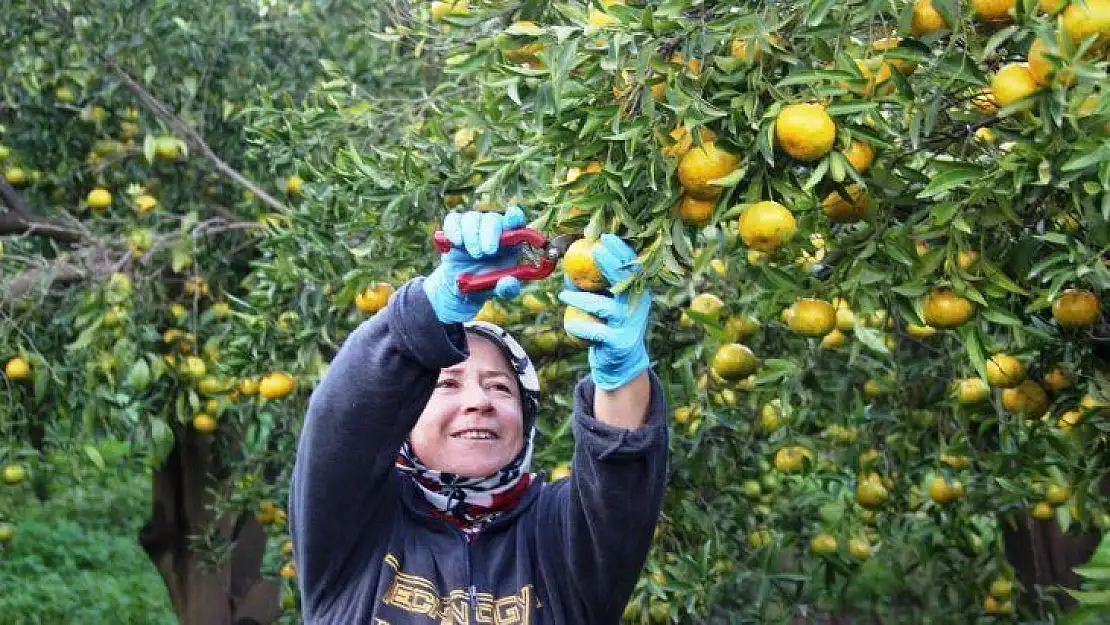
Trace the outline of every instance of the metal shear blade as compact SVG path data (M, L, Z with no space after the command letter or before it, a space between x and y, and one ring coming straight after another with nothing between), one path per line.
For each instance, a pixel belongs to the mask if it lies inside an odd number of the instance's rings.
M573 242L580 238L579 235L567 233L557 236L549 241L545 247L546 254L550 257L557 259L562 257Z

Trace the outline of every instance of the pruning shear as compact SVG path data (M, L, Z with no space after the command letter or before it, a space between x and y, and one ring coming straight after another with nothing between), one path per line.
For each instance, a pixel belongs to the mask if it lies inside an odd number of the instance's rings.
M457 282L461 292L467 293L494 288L501 277L513 276L521 280L537 280L545 278L553 272L559 259L579 236L574 234L563 234L549 240L545 234L538 230L528 227L504 231L501 235L500 247L523 245L532 250L535 262L524 262L513 267L478 274L466 272L458 275ZM453 245L443 231L436 231L433 236L435 247L442 253L449 252Z

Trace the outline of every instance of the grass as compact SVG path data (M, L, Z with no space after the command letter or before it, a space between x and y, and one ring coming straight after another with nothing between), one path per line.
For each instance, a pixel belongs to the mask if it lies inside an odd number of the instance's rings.
M45 502L38 501L26 486L0 495L0 513L16 526L16 536L0 552L0 621L9 625L93 623L173 625L177 623L163 582L136 540L137 533L149 510L150 486L149 476L139 472L124 474L107 471L64 484Z

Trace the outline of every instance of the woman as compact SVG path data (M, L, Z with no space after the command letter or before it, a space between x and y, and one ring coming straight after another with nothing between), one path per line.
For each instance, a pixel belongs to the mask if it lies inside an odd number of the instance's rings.
M517 249L498 249L502 230L524 226L524 213L514 206L504 214L472 212L448 215L443 228L454 245L432 274L399 287L387 307L356 329L343 345L311 399L296 458L289 515L306 624L618 624L648 552L665 485L667 450L664 394L649 365L645 342L651 294L608 296L566 288L559 299L604 321L567 323L566 332L589 341L590 376L576 385L574 413L575 448L571 478L549 484L529 471L535 420L540 406L539 382L527 354L497 325L471 321L487 298L518 296L521 284L514 278L504 278L489 292L462 295L455 284L458 273L488 271L516 264ZM610 285L635 275L634 252L618 238L606 234L594 257Z

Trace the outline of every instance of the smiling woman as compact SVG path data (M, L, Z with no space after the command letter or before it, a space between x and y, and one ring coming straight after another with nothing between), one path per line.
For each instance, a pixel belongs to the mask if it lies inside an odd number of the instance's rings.
M536 419L541 406L539 382L529 357L507 331L472 318L491 296L516 297L521 289L515 278L503 278L489 292L461 293L456 280L461 273L483 273L517 264L517 249L501 247L501 231L524 226L523 212L514 208L505 213L451 213L443 227L453 246L430 276L405 283L381 310L350 335L312 397L299 445L290 496L289 519L306 623L460 623L617 624L648 553L664 494L668 450L664 392L650 367L645 344L651 293L611 295L579 291L570 284L559 298L589 315L564 324L566 331L589 343L590 376L580 381L575 392L573 425L576 442L571 478L550 482L530 471ZM591 253L608 285L628 280L640 270L633 251L617 237L605 235Z
M441 370L432 395L401 451L397 466L402 473L409 475L439 517L458 528L471 539L518 504L536 476L528 472L533 448L534 426L539 394L538 379L531 361L516 341L501 328L485 322L472 321L465 324L469 358L458 365Z
M500 347L470 330L468 334L469 359L458 365L442 370L432 395L410 436L412 450L429 465L463 477L476 478L490 475L506 465L523 450L525 426L522 400L523 386L518 381Z

